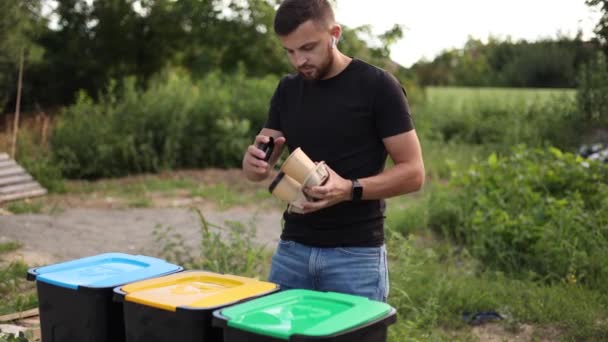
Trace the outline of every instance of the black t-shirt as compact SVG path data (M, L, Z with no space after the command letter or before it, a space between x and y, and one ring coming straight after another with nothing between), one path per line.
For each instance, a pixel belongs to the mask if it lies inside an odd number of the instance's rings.
M360 60L354 59L340 74L325 80L307 80L297 74L286 75L279 84L272 98L266 127L283 132L290 153L299 146L314 162L324 161L344 179L363 178L375 175L383 171L387 155L382 139L414 129L405 92L397 80L387 72ZM384 242L384 200L366 200L358 202L346 201L310 214L284 213L285 225L281 238L313 246L327 247L348 246L381 246Z

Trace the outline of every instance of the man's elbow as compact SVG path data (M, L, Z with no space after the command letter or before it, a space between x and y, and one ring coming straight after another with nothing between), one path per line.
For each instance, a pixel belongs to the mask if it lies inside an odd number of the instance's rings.
M417 191L421 190L424 185L425 181L425 174L424 169L421 169L420 171L416 173L415 182L415 190L413 191Z
M425 181L425 171L423 166L416 168L412 173L410 177L408 177L407 192L416 192L420 190L421 190L424 185Z

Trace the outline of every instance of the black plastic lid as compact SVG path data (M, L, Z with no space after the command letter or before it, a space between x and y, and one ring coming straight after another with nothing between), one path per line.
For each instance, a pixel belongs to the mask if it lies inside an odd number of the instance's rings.
M269 138L269 142L267 143L261 143L256 146L261 150L265 152L265 157L262 159L267 162L270 158L274 149L274 139L271 135Z

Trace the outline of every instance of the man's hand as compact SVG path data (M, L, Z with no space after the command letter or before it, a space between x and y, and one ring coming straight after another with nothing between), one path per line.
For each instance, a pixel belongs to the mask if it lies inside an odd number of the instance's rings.
M326 183L322 186L306 187L303 189L305 194L310 197L317 199L317 201L307 201L302 203L303 213L309 213L317 211L321 209L329 207L341 202L348 201L351 199L352 185L352 181L345 179L340 176L328 166L325 165L329 173L329 177Z
M264 161L265 155L264 151L263 151L256 146L261 143L265 144L269 142L269 136L263 135L258 135L255 139L254 143L247 148L243 161L243 170L248 179L254 181L259 181L268 177L271 165L275 162L277 157L276 154L280 153L286 140L285 137L280 137L274 138L274 153L275 157L271 158L269 162Z

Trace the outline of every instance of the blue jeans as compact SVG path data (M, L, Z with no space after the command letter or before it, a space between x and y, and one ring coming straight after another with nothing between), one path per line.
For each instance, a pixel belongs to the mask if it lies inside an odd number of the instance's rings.
M386 302L388 296L389 288L386 247L350 247L320 248L307 246L293 241L285 241L281 240L273 257L270 274L269 281L280 285L283 290L292 288L345 293L363 296L373 300Z

